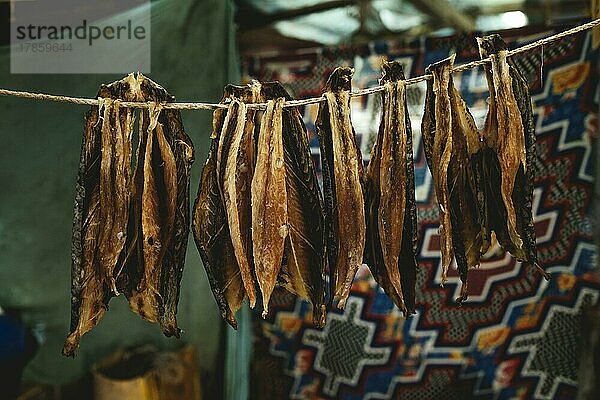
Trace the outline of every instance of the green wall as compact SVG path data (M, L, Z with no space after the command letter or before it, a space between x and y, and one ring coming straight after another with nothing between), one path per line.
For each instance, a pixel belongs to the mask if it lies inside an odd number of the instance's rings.
M52 383L69 382L81 375L91 363L120 346L138 343L155 343L162 347L179 346L182 341L195 343L199 350L201 367L205 372L214 371L216 362L220 321L195 245L189 243L178 318L181 326L185 331L181 340L164 338L158 326L147 323L131 312L122 296L111 301L110 308L96 329L84 336L76 359L67 359L60 353L70 322L70 247L72 220L73 195L79 156L85 106L42 102L0 96L0 305L24 309L26 323L38 326L47 338L26 370L24 379ZM152 73L148 75L182 101L198 100L217 101L220 97L224 84L239 77L234 49L233 7L230 1L216 0L153 1L152 14ZM100 84L122 78L114 75L10 75L8 48L0 48L0 87L14 89L89 97L94 96ZM200 171L207 154L212 115L206 111L185 111L183 115L186 130L194 141L196 154L192 178L192 199L196 193Z

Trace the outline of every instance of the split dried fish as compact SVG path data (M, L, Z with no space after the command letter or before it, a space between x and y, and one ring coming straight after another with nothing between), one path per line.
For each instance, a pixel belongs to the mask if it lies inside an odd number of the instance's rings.
M134 179L136 186L136 196L134 200L135 219L139 218L131 244L132 253L136 249L135 257L126 260L127 264L125 270L129 279L124 284L131 309L150 322L159 322L165 336L179 336L180 331L175 318L189 232L189 184L191 165L193 161L193 146L182 125L180 113L172 109L164 113L158 105L140 113L140 134L136 162L136 171ZM175 100L165 89L140 74L138 80L144 101L158 103L171 102Z
M316 326L321 327L325 325L326 315L324 292L326 265L323 207L321 195L311 156L306 128L297 108L282 108L282 140L283 144L286 187L288 235L285 242L283 263L279 272L278 281L284 288L302 298L310 301L313 305L313 321ZM279 82L263 83L264 98L269 99L284 98L291 101L291 97Z
M348 297L354 276L362 263L365 244L365 223L363 191L362 187L363 171L362 156L356 142L350 116L350 94L353 69L346 67L338 67L329 77L324 95L327 101L320 103L316 124L320 142L323 174L323 188L325 195L325 226L327 234L327 245L330 282L330 304L337 300L339 308L343 308Z
M398 61L383 64L383 76L381 82L385 89L383 100L383 112L379 130L371 156L365 179L365 199L366 233L365 259L377 281L398 307L406 315L414 312L415 303L416 261L416 205L414 183L414 173L411 126L406 104L405 82L402 66Z
M233 328L237 330L237 322L235 318L235 313L240 308L246 294L242 277L235 253L227 219L227 215L218 177L218 171L221 167L217 161L220 147L222 158L223 144L232 141L221 137L223 135L231 136L236 127L235 123L241 103L232 100L241 98L247 89L242 87L228 85L225 89L221 104L230 103L228 110L216 109L213 115L213 126L212 139L209 156L203 169L197 196L194 206L192 224L195 242L198 249L214 296L222 316Z
M249 299L250 307L254 308L256 301L255 279L253 274L252 239L251 182L254 173L255 151L255 133L254 110L248 110L244 103L234 99L230 106L230 114L236 113L235 120L235 126L226 157L222 155L221 162L225 168L219 168L223 173L223 180L221 184L223 188L225 206L232 244L241 275L245 290ZM255 81L248 88L242 96L244 102L251 103L261 101L261 84ZM221 135L221 139L226 135Z
M262 293L263 303L263 319L268 313L269 300L276 283L283 257L285 244L289 229L288 225L287 208L286 174L282 135L282 109L285 99L280 98L275 100L269 100L265 114L263 115L258 140L258 150L256 167L251 186L252 208L252 230L253 252L257 280Z
M114 154L114 158L120 161L125 158L128 145L124 142L130 133L129 112L121 113L118 104L118 99L130 101L137 98L135 78L131 75L126 78L108 85L102 85L97 96L106 100L102 106L103 116L99 107L93 107L86 113L82 146L75 197L72 250L71 321L70 332L63 349L63 355L73 356L82 336L97 324L107 309L109 300L116 293L113 272L115 265L110 263L123 238L119 233L125 230L121 226L124 215L123 200L128 196L127 189L120 186L129 178L128 163L117 162L114 169L109 165L102 165L102 161L109 162L102 154L103 147L123 154ZM100 252L102 231L106 237L114 239L113 246L104 245L103 249L110 253L105 256L102 265ZM124 190L120 197L112 202L108 199L102 200L102 196L108 197L117 187ZM102 216L110 212L110 207L115 217L110 223L102 220ZM116 129L120 131L117 137L109 138L105 136L115 134Z
M165 335L180 335L175 318L189 228L189 175L193 158L193 145L184 131L179 112L173 110L160 114L160 107L142 111L140 115L140 134L134 176L131 180L131 139L134 122L134 109L119 110L120 101L146 101L158 104L175 100L163 88L142 75L131 76L107 86L102 86L98 95L101 99L99 108L93 108L87 114L76 196L73 237L72 316L71 332L62 351L66 355L73 355L83 334L95 326L107 308L111 296L123 292L129 300L131 308L149 321L159 322Z
M472 160L481 148L478 132L473 118L452 81L451 72L455 56L451 57L431 65L427 68L427 72L433 74L433 82L428 84L422 128L424 139L426 156L433 178L440 210L440 237L442 252L442 284L447 278L447 272L453 257L456 261L460 277L463 282L460 297L456 300L459 304L467 298L468 269L479 266L483 239L480 222L480 212L478 198L477 177Z
M478 39L481 56L491 58L491 68L486 66L486 74L490 91L490 106L484 131L484 139L488 156L482 160L483 168L487 173L486 179L491 183L485 186L487 226L487 231L494 231L502 247L520 260L524 260L533 265L549 280L549 275L540 267L538 262L532 211L536 153L533 114L527 82L508 56L507 46L499 35L491 35Z
M104 272L106 281L114 295L118 295L115 278L113 274L120 254L125 244L129 210L131 170L131 140L134 127L133 109L129 108L120 110L120 100L103 99L100 107L103 111L101 134L102 138L101 148L100 187L99 258L100 268Z

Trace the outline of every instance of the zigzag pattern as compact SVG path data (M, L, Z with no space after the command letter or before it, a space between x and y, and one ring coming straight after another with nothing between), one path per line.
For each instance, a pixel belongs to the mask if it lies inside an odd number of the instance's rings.
M525 268L497 247L471 275L472 296L460 309L453 303L459 288L457 272L451 271L445 287L440 287L441 279L437 211L430 175L424 160L419 126L424 85L411 87L409 110L413 121L415 173L419 226L419 270L417 282L417 315L405 320L365 269L361 269L355 280L346 311L332 313L323 332L311 328L311 306L279 291L274 296L273 314L265 322L256 317L255 330L259 343L268 343L269 356L281 359L285 378L275 372L267 378L287 390L290 398L341 399L451 399L574 398L576 392L574 370L581 307L600 300L597 250L593 243L593 229L589 212L592 193L592 152L590 136L598 133L598 73L592 66L599 53L590 49L590 33L568 38L551 48L544 48L543 77L540 73L540 53L525 54L514 59L533 87L532 97L537 135L537 177L533 204L540 261L553 276L547 283L532 268ZM477 55L469 37L413 43L406 50L393 44L384 44L354 52L350 49L323 51L318 57L303 55L286 57L286 72L293 70L294 61L306 67L308 60L318 60L311 74L302 75L292 86L295 93L318 94L330 70L341 64L356 64L355 88L370 86L379 76L375 60L382 55L405 62L412 75L422 73L426 64L447 56L450 48L463 49L459 54L472 61ZM370 96L353 105L353 118L366 158L379 122L378 96ZM473 70L457 76L456 81L479 124L485 118L487 89L483 71ZM311 129L314 110L307 109L304 114ZM339 328L348 333L343 337L332 337ZM259 79L276 77L276 70L267 77L255 75ZM318 163L318 151L315 147L313 153Z

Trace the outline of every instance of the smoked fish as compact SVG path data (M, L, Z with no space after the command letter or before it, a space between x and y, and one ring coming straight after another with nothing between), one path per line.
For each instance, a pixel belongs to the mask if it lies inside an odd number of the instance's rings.
M336 301L339 308L343 308L348 297L354 276L362 263L365 244L365 233L366 227L364 210L363 183L363 164L361 152L357 144L350 117L350 94L353 69L346 67L337 67L327 81L324 96L327 100L320 103L316 124L320 143L323 180L325 218L330 286L329 305Z
M395 61L383 64L383 76L380 82L384 87L382 119L365 177L365 203L366 231L365 260L372 272L375 279L405 315L414 313L415 302L416 262L416 208L411 124L407 109L404 76L401 63Z

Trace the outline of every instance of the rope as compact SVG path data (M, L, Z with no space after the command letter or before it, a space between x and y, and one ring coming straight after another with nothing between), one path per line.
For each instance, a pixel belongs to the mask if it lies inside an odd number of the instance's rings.
M7 96L64 103L94 106L99 105L99 99L74 97L22 91L17 91L5 89L0 89L0 96ZM546 45L564 38L592 28L600 25L600 19L595 19L585 24L536 41L509 51L507 56L513 56L518 54L525 53L538 47ZM189 110L211 110L221 108L228 108L226 104L203 103L201 102L181 103L164 103L162 109ZM456 73L483 66L491 61L489 57L484 59L478 60L457 66L453 68L452 72ZM295 107L318 103L325 100L323 96L298 100L287 101L282 107ZM385 89L382 85L351 92L351 97L356 97L380 92ZM122 102L120 107L137 108L149 108L155 103L151 102ZM429 73L421 76L410 78L405 81L407 85L415 84L433 78ZM247 104L247 109L266 109L266 103Z

